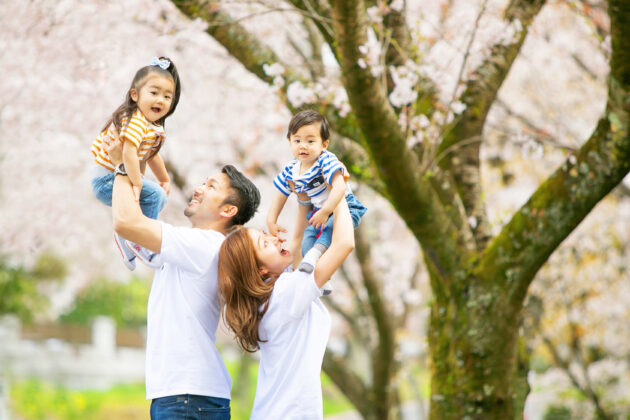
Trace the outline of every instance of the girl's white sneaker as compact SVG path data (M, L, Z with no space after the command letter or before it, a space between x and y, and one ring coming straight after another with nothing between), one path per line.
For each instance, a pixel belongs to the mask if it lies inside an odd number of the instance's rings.
M125 242L126 246L134 255L137 258L143 263L148 266L155 269L162 267L162 259L160 254L151 251L137 244L127 240Z
M135 269L136 265L135 259L136 257L126 245L127 241L122 238L118 234L114 233L114 240L123 260L124 263L128 269L132 271Z

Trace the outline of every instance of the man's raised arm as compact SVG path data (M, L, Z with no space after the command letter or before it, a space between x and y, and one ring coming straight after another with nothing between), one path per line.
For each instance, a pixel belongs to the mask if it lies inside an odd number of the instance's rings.
M138 202L134 198L131 182L128 177L120 174L114 177L114 182L112 202L113 226L115 231L124 238L154 252L160 253L162 236L161 225L158 221L147 217L143 215ZM107 141L106 148L113 165L117 165L122 162L122 144L118 141Z

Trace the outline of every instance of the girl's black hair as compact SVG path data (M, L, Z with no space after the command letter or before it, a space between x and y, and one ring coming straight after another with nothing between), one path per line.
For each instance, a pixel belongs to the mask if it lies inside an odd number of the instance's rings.
M175 110L179 101L181 90L181 85L177 69L173 62L167 57L159 57L159 60L166 60L170 63L167 69L163 69L156 65L150 65L142 67L137 71L127 92L124 101L113 113L105 125L102 131L106 131L112 123L120 133L122 126L122 122L125 117L129 120L137 108L137 103L131 98L131 89L135 89L138 93L146 82L150 74L156 74L171 77L174 83L174 92L170 108L167 114L154 123L164 126L166 118L172 114ZM150 155L153 156L158 152L162 145L161 143L159 148Z

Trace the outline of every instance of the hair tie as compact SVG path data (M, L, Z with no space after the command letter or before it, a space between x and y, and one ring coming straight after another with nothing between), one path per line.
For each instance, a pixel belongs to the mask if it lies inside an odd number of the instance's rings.
M158 57L154 57L151 61L149 65L152 66L157 66L163 69L163 70L167 70L169 67L171 63L168 59L159 59Z

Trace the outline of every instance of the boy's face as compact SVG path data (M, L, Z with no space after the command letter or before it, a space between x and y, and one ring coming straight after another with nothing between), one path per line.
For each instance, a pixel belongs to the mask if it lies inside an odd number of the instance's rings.
M291 151L294 157L304 165L310 166L316 161L323 151L327 149L329 142L328 140L322 140L320 132L320 123L315 123L313 124L305 125L301 127L293 134L288 138L290 145Z

